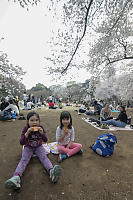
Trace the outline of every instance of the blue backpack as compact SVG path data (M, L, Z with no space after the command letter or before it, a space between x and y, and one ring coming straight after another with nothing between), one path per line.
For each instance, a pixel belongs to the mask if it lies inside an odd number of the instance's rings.
M95 144L92 145L91 148L93 151L100 155L104 157L107 157L112 155L114 151L114 144L118 143L117 142L117 140L116 136L115 136L111 133L107 133L100 135L97 139L95 143Z

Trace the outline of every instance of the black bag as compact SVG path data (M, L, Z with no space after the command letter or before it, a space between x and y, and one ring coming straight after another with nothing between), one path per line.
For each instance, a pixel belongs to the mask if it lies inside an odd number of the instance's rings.
M97 122L95 123L100 124L100 120L98 120L93 118L89 118L89 122Z
M19 120L26 120L26 118L25 118L23 113L20 113L18 119Z

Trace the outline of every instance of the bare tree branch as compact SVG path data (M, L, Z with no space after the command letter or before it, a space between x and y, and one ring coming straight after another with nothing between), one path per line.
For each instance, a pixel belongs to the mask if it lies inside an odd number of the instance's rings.
M83 34L79 40L73 53L71 58L66 67L61 73L62 74L67 71L68 68L71 62L72 61L75 54L82 40L85 35L87 26L87 20L90 8L93 2L93 0L90 0L90 2L87 8L85 19L85 22Z
M126 59L127 55L127 42L124 43L123 38L121 42L119 38L118 40L118 44L119 43L123 46L124 50L124 56Z
M124 43L123 38L122 41L119 39L118 38L118 43L121 44L121 45L124 49L124 54L122 58L116 59L111 61L111 59L109 58L107 58L108 62L107 66L109 64L110 64L123 60L129 59L133 59L133 56L127 56L127 42Z
M109 61L107 65L117 62L123 60L133 59L133 56L128 56L130 57L126 56L125 58L125 56L122 58L111 61Z

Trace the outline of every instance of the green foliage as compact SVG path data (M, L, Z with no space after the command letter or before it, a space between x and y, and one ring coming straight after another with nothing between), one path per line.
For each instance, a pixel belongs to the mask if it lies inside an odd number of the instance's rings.
M34 95L35 96L40 97L41 95L46 98L50 95L51 91L51 90L42 84L41 83L37 83L39 84L36 84L36 86L31 88L32 89L28 90L28 93L30 93Z
M37 84L36 85L36 86L31 88L32 91L40 91L47 90L47 87L40 83L39 83Z

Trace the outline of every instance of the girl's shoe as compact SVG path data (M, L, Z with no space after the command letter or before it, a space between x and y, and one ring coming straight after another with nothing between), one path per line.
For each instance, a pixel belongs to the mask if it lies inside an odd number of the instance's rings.
M81 155L83 154L83 150L81 148L80 151L76 154Z
M21 181L19 176L13 176L12 178L8 179L5 183L5 187L9 189L20 189L21 188L20 183Z
M55 165L53 169L50 170L50 178L53 183L56 183L58 181L59 177L60 176L61 176L62 169L59 165Z
M59 154L58 161L59 163L66 159L67 159L68 155L67 157L67 154Z

